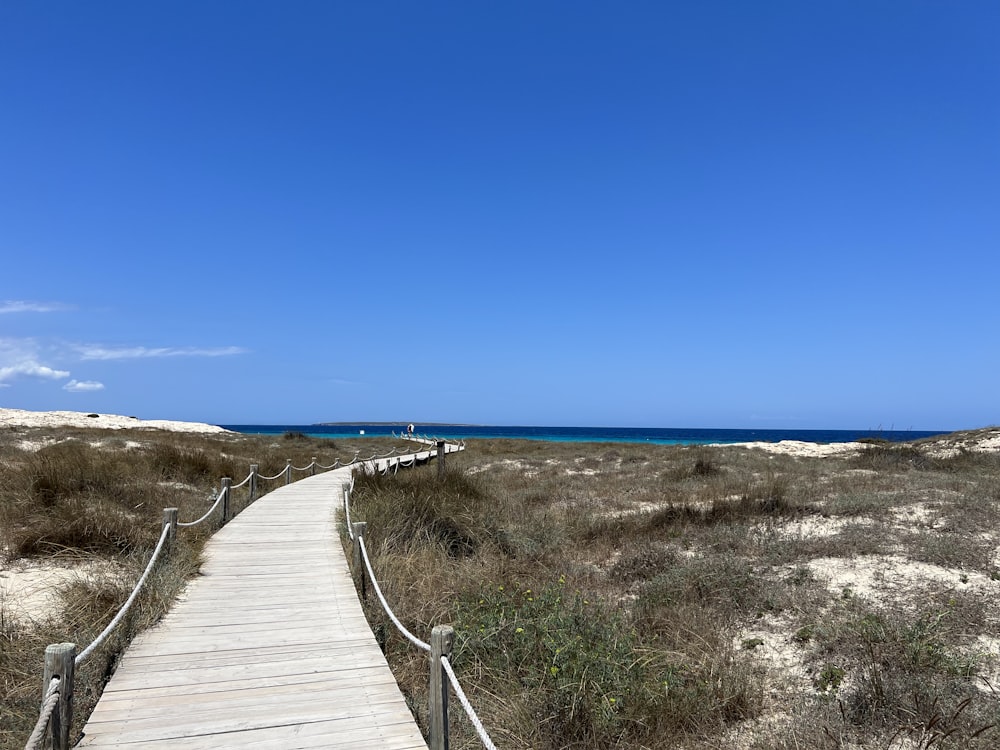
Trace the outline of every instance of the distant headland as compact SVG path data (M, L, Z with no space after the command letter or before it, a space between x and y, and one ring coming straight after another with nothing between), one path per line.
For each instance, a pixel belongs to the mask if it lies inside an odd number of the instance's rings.
M376 426L405 426L411 423L410 421L372 422L366 422L349 421L345 422L331 422L313 423L313 426L335 427L340 426L355 426L359 425ZM463 423L413 422L414 424L418 424L422 427L481 427L485 425Z

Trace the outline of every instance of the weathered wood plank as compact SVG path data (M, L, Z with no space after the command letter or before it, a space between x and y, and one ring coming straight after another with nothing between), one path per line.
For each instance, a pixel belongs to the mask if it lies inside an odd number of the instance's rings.
M203 569L160 624L138 637L127 652L85 727L81 748L114 748L195 750L239 747L260 750L329 747L405 749L427 748L365 619L333 519L343 500L342 488L350 479L349 470L342 469L311 477L268 493L217 533L206 547Z
M315 675L301 675L240 683L238 690L227 689L223 686L197 685L196 689L201 697L199 708L235 699L251 701L258 696L300 695L308 691L322 691L323 695L339 699L349 699L355 686L345 685L338 672ZM184 706L189 703L187 687L127 691L111 694L107 700L103 700L90 719L96 722L122 718L122 711L128 711L138 716L149 715L160 712L162 707ZM366 689L380 689L393 684L392 678L379 672L364 676Z
M190 733L203 733L207 731L230 731L234 728L259 728L271 725L270 713L277 712L285 720L298 716L307 721L334 718L348 718L359 714L358 705L362 704L372 711L375 707L394 703L395 696L390 688L395 688L395 683L382 683L365 689L360 686L346 686L338 690L328 690L330 698L300 689L293 692L271 690L252 693L241 691L214 694L212 700L204 696L196 709L177 699L165 709L163 705L151 710L144 705L102 711L89 721L95 731L120 732L124 729L131 733L148 731L160 734L174 732L177 724L174 710L184 710L184 725Z
M413 748L427 748L422 740L416 740L405 731L409 722L403 721L396 725L383 718L377 734L373 735L368 717L358 717L353 719L324 720L299 724L290 729L283 726L234 732L226 736L214 735L205 735L193 737L159 738L154 742L129 743L128 747L143 750L150 748L166 748L170 750L212 750L229 747L253 750L303 750L307 748L349 748L363 750L378 748L385 750L409 750ZM100 746L126 747L124 745L114 745L109 741Z

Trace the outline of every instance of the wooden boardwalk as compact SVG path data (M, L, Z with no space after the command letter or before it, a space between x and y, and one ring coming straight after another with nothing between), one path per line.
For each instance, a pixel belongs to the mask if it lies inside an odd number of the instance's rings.
M427 747L365 619L336 528L334 511L343 505L343 487L350 482L350 469L339 469L297 481L268 493L241 513L208 542L202 571L160 623L134 640L85 726L80 748L198 749L239 748L287 750L324 747L408 749Z

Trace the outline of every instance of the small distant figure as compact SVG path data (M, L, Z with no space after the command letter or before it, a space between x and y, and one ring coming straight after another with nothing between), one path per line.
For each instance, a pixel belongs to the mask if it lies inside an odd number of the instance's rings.
M412 436L414 432L414 426L411 422L407 428L408 435Z

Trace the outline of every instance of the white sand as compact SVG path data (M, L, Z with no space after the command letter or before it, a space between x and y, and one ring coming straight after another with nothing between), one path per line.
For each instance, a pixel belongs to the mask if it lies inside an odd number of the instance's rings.
M205 433L224 433L231 432L217 426L203 423L165 420L143 420L132 417L103 414L93 417L84 412L62 411L39 412L16 409L0 408L0 427L43 427L48 428L71 427L91 427L105 429L156 429L180 432Z
M24 624L43 621L59 612L61 605L60 589L75 580L94 580L116 574L118 567L110 560L94 560L40 561L20 559L9 563L0 563L0 605L5 617Z
M936 584L955 591L974 590L994 594L999 585L983 573L946 567L915 561L896 555L860 555L852 558L815 558L807 564L818 579L825 580L830 591L835 594L848 590L854 595L860 596L878 604L894 599L911 604L915 603L914 592L924 590Z
M62 560L58 559L44 562L21 560L5 563L0 561L0 605L6 617L25 623L40 621L57 613L61 604L59 590L65 584L81 577L107 575L110 563L93 561ZM137 418L104 414L93 418L83 412L61 411L39 412L16 409L0 408L0 428L32 427L36 428L91 427L114 430L127 429L155 429L179 432L214 434L231 432L220 427L203 423L162 420L141 420ZM41 447L49 441L24 442L21 447L28 449Z
M767 452L806 457L820 457L849 454L867 448L871 448L870 444L857 442L837 443L820 443L786 440L778 442L752 442L725 444L713 444L717 447L731 446L760 449ZM943 436L939 439L928 444L930 454L937 457L945 457L956 454L960 447L973 451L994 452L1000 451L1000 428L988 428L969 432Z
M928 449L931 455L938 457L946 458L958 454L960 449L964 449L972 451L993 452L1000 452L1000 428L985 428L983 429L956 433L928 442Z
M821 457L851 453L863 448L865 444L856 442L844 443L817 443L802 441L785 440L776 443L772 442L753 442L722 444L712 444L716 447L740 447L761 449L768 452L806 457Z

